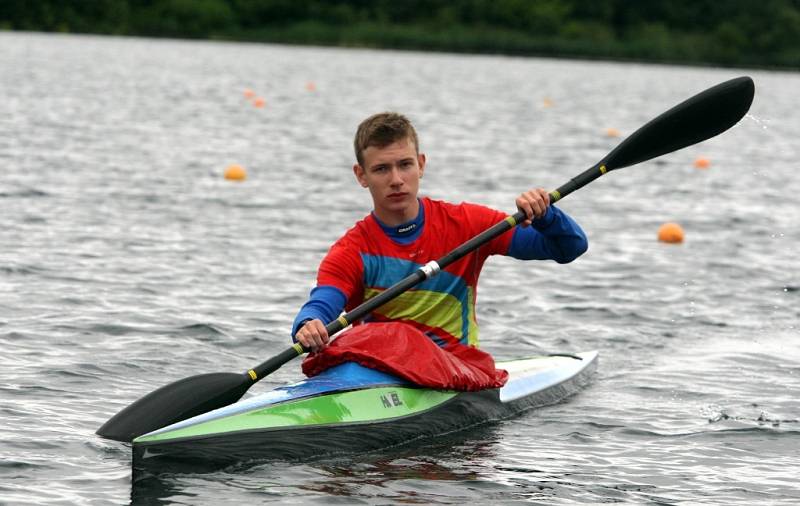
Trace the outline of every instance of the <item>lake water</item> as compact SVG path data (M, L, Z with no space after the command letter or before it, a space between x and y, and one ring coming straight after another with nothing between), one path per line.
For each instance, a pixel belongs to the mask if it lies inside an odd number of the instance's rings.
M502 57L0 32L0 504L62 504L423 503L514 503L798 504L800 457L800 226L798 73ZM269 462L211 473L170 473L132 483L129 446L97 437L93 432L110 416L144 394L176 379L204 372L243 371L286 348L291 321L313 285L316 266L332 241L371 209L370 197L352 178L352 136L358 122L372 112L399 109L415 121L428 162L422 193L453 201L473 201L511 212L515 195L533 185L553 189L590 166L646 121L710 85L744 74L756 80L756 96L750 113L737 127L706 143L607 175L558 203L584 226L591 244L588 253L570 265L491 258L481 276L478 311L483 347L500 359L545 352L600 351L600 366L592 384L568 401L508 421L444 439L365 456L290 464ZM296 360L252 388L253 394L302 377ZM656 241L658 227L669 220L683 225L686 242L673 246ZM244 182L225 181L222 171L235 162L249 171ZM266 101L260 109L243 95L248 88ZM712 161L708 170L692 166L699 156Z

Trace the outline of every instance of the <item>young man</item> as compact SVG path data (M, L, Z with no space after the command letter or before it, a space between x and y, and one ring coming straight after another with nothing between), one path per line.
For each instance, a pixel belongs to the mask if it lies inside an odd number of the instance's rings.
M316 287L296 318L293 327L294 339L313 351L324 349L330 340L324 324L337 318L343 310L348 311L407 276L429 261L438 259L469 239L506 218L506 214L479 205L464 203L458 205L418 197L419 185L425 171L426 157L419 150L417 134L408 119L398 113L379 113L368 118L359 125L354 142L357 161L353 168L356 180L371 193L374 210L351 229L333 245L319 267ZM478 336L475 309L478 275L488 255L499 254L525 260L550 259L560 263L570 262L587 250L587 241L584 233L570 217L550 204L549 193L537 187L516 197L515 205L529 217L526 221L444 269L439 275L423 282L370 314L364 321L401 321L416 327L441 346L456 342L477 346Z

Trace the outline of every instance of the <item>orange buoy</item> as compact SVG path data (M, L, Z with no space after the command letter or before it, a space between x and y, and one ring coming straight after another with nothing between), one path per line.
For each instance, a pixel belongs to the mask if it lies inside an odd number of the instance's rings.
M306 90L310 92L312 92L316 91L316 86L314 82L312 81L310 81L306 83Z
M243 93L244 93L244 96L249 99L253 98L255 96L255 92L252 89L246 88Z
M707 169L709 168L711 164L710 160L704 157L699 157L695 159L694 163L694 167L700 169Z
M224 175L225 179L235 181L242 181L246 179L246 173L245 169L241 166L237 164L232 164L226 168Z
M553 106L553 101L549 98L544 98L544 99L542 103L543 107L548 108Z
M684 239L684 232L681 226L676 223L668 222L660 226L658 230L658 240L667 243L681 243Z
M607 128L606 131L606 135L609 137L620 137L621 134L619 130L615 128Z
M265 101L263 98L259 97L258 97L254 99L253 102L254 107L260 108L264 107L265 103Z

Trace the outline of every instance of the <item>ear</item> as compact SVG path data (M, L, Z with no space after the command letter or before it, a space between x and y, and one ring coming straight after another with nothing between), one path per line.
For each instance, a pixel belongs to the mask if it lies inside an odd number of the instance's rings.
M357 180L362 187L367 188L368 186L365 176L365 170L358 163L353 166L353 172Z
M419 174L419 178L422 178L423 176L426 163L426 155L423 153L419 153L418 156Z

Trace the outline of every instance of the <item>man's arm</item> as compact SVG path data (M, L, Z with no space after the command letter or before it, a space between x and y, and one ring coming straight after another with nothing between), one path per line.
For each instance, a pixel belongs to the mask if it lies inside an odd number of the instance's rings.
M525 213L527 219L520 224L514 231L506 255L523 260L542 259L552 259L559 263L569 263L586 251L588 247L588 242L585 234L578 224L565 213L550 205L550 194L542 188L535 188L520 194L515 201L516 207Z
M309 349L315 350L323 348L327 345L329 338L325 325L339 316L344 308L347 300L345 294L337 288L332 286L318 286L311 291L310 298L303 306L294 320L292 331L293 342L299 342Z
M340 240L335 243L322 261L317 274L317 287L312 290L309 299L302 307L295 319L292 328L292 339L315 352L323 348L328 344L329 338L325 325L339 316L345 308L350 295L360 290L360 285L363 272L363 266L360 255L354 248L348 247L346 242Z
M569 263L585 252L588 248L588 242L585 234L578 224L564 212L553 206L547 206L546 212L540 217L532 220L531 226L525 227L517 227L514 231L507 255L522 260L528 260L537 259L541 260L552 259L559 263Z
M346 296L341 290L333 286L318 286L311 290L309 299L301 308L294 321L292 328L292 336L294 337L300 328L308 321L318 319L326 322L330 322L339 316L344 308L346 303Z

